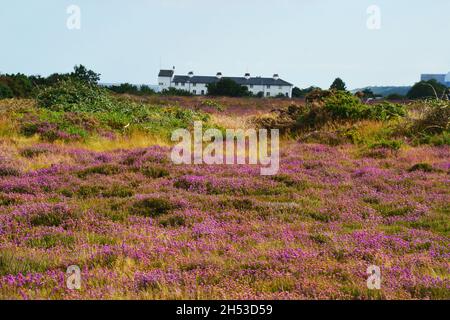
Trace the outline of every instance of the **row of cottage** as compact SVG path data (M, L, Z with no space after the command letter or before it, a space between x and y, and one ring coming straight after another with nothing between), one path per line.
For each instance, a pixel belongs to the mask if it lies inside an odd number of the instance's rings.
M278 74L274 74L272 78L258 77L251 77L249 73L246 73L244 77L224 77L220 71L214 76L197 76L192 72L190 72L186 75L175 75L175 68L171 70L160 70L158 77L158 82L160 90L172 88L188 91L194 95L208 95L208 89L206 85L217 82L221 79L230 79L243 86L246 86L254 95L261 94L266 97L273 97L282 95L291 98L292 94L293 85L290 83L281 79Z

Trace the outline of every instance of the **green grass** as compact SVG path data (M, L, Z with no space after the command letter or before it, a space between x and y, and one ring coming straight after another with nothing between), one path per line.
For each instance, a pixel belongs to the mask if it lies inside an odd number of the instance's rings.
M68 247L72 247L74 244L75 240L73 236L71 236L60 234L49 234L38 238L34 238L27 240L27 244L29 247L38 248L42 248L46 249L54 247L59 245L61 246Z
M0 249L0 276L9 275L9 274L16 275L20 273L22 274L43 272L47 270L51 265L50 261L43 255L35 256L17 255L14 251L7 249Z

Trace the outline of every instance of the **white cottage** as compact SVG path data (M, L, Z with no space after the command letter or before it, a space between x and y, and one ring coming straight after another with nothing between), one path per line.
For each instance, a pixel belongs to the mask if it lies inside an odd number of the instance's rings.
M175 75L175 68L172 70L160 70L158 77L158 83L161 90L172 88L184 90L196 95L207 95L208 92L207 85L218 81L223 78L230 79L243 86L247 86L250 92L256 95L260 93L265 97L273 97L281 95L291 98L293 86L292 84L281 79L278 74L274 74L272 78L252 77L247 72L244 77L223 77L219 71L215 76L195 76L193 72L190 72L186 75Z

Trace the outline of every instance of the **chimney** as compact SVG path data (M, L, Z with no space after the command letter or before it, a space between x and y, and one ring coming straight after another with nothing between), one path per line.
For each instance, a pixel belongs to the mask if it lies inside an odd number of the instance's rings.
M219 71L216 75L217 78L220 79L222 78L222 73L220 72Z
M245 79L249 80L250 78L250 73L246 73L245 75Z
M190 71L188 74L189 78L192 78L194 75L193 71Z
M279 75L278 74L274 74L273 77L274 80L278 80L279 79Z

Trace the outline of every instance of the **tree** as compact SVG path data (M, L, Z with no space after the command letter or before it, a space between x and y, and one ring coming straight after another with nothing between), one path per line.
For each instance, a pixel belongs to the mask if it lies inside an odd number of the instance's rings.
M372 90L367 88L362 91L363 95L363 98L366 99L372 98L372 99L376 97Z
M414 85L407 94L407 98L411 99L438 98L442 97L445 92L446 92L447 88L446 86L440 83L433 79L426 81L421 81L415 84Z
M162 90L161 95L166 96L192 96L193 94L186 90L178 89L171 87L170 88Z
M242 86L230 79L224 78L215 83L207 84L208 91L208 95L215 96L224 96L237 97L250 96L251 94L246 86Z
M97 85L99 80L100 80L100 74L98 74L91 70L89 70L84 66L80 64L81 65L77 65L74 67L74 71L71 75L72 77L81 81L83 81L91 85Z
M12 91L7 85L0 83L0 99L11 98L13 97L13 93Z
M389 94L386 98L388 100L404 100L405 98L406 97L400 94L394 93L393 94Z
M8 87L9 91L11 91L13 97L31 97L33 90L33 84L26 75L18 73L19 74L10 74L0 75L0 83L5 87ZM6 90L5 88L3 90L5 95Z
M133 94L137 95L139 92L139 90L137 86L129 83L123 83L119 85L114 85L108 88L112 91L117 93L122 94L128 93L129 94Z
M140 93L144 95L152 95L156 93L156 92L147 85L141 85L140 89Z
M297 88L299 87L294 87L292 91L292 97L297 98L305 98L307 94L317 89L319 89L318 87L310 86L310 87L303 89Z
M259 91L256 95L257 98L264 98L264 92L263 91Z
M330 90L345 91L346 91L346 85L344 81L340 78L336 78L330 87Z

